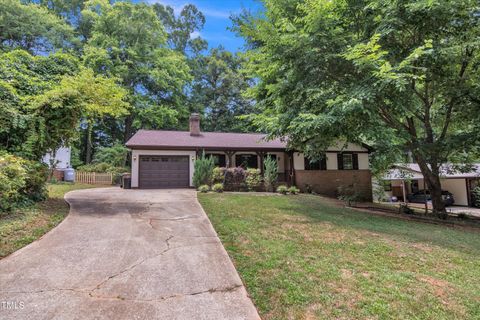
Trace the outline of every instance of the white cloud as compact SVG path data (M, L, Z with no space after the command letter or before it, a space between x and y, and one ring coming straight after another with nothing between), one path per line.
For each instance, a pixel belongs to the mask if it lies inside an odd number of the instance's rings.
M182 10L184 6L190 3L196 5L197 7L205 16L215 18L228 19L232 12L228 11L218 10L201 6L201 5L197 4L193 1L182 2L173 0L147 0L147 2L152 3L158 3L169 6L173 8L175 13L178 14Z
M201 33L197 31L195 31L191 33L190 36L191 39L197 38L201 36Z
M206 8L199 7L199 10L204 13L205 16L210 17L218 18L227 19L230 17L231 13L228 11L224 11Z

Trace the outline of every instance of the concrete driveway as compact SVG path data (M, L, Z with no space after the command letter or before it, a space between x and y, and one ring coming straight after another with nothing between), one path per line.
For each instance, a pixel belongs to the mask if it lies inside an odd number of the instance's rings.
M0 261L0 319L259 319L257 312L248 296L234 267L199 203L194 190L124 190L117 188L104 188L74 191L67 194L66 199L71 205L70 215L56 228L37 241Z

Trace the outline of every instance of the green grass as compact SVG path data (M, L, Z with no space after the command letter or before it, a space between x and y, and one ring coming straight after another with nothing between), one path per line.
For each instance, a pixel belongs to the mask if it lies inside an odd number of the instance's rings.
M79 184L52 184L48 185L49 197L46 201L41 202L29 207L18 209L10 213L0 215L0 259L25 246L39 238L56 226L65 218L70 209L63 199L64 194L72 190L90 188L94 187L93 185Z
M257 195L228 194L199 194L199 199L233 260L247 288L263 319L480 319L480 233L378 216L343 208L336 207L323 198L310 195L286 196L258 196Z

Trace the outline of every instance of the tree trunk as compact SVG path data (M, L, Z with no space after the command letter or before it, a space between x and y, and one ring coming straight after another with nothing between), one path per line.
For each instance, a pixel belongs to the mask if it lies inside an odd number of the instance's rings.
M432 208L433 214L438 216L442 218L442 219L446 219L447 217L446 207L442 197L442 191L439 173L438 165L432 164L428 165L424 159L420 156L416 154L415 158L420 168L421 172L424 177L424 181L430 193L432 202Z
M426 183L429 185L429 189L432 201L433 210L433 214L437 215L443 219L446 219L447 217L446 207L442 197L442 193L440 180L439 177L433 177L433 181L430 181Z
M125 119L124 124L124 142L126 142L130 139L133 134L133 127L132 129L133 121L133 117L132 115L128 115Z
M92 161L92 124L88 122L86 136L87 134L86 140L85 164L90 164Z

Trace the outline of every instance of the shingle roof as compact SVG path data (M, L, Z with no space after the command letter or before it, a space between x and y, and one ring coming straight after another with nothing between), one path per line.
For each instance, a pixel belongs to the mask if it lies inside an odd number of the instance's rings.
M126 146L133 149L159 149L163 148L168 149L186 149L190 148L223 149L285 149L287 144L279 139L265 141L266 134L246 133L234 133L212 132L201 132L199 136L191 136L189 131L174 131L152 130L139 130L136 134L127 141Z
M420 169L419 165L415 163L409 163L407 164L399 164L395 165L393 169L389 170L384 177L385 180L393 180L416 179L424 179ZM457 170L450 164L445 164L441 166L440 171L440 176L443 178L480 178L480 163L475 163L477 164L473 164L471 170L464 172Z

